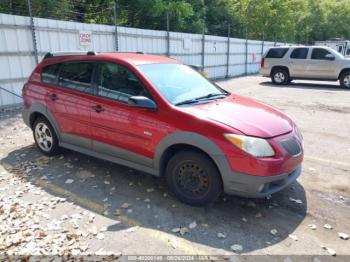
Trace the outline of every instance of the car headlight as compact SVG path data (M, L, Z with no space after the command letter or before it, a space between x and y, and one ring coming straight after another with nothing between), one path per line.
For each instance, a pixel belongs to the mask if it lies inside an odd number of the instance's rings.
M256 157L270 157L275 155L274 151L270 145L267 140L260 138L253 137L241 135L231 134L224 134L225 138L233 144L242 150Z

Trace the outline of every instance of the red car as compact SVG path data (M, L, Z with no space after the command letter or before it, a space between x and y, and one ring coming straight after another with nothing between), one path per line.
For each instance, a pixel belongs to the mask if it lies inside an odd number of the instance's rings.
M24 101L23 120L33 131L36 145L43 154L51 156L59 152L60 147L66 148L133 168L157 176L164 176L172 192L182 201L191 205L204 205L213 201L223 192L248 197L263 197L281 190L291 184L300 175L303 156L302 137L295 124L286 115L270 106L227 92L191 68L173 59L165 57L132 53L49 53L36 68L24 86L23 93Z

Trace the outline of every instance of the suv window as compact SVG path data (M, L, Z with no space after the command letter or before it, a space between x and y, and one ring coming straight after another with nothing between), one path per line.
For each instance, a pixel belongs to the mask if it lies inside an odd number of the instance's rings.
M54 65L49 65L43 68L42 72L41 77L42 82L47 83L55 83L57 74L60 66L60 64L52 64Z
M348 48L346 52L346 55L350 55L350 48Z
M73 62L71 63L64 63L60 71L59 78L59 86L67 87L72 89L86 92L90 92L91 85L91 81L94 63L88 62Z
M327 60L326 57L326 55L331 54L328 50L321 48L314 48L312 52L312 54L311 59L322 60Z
M149 96L147 90L143 86L137 77L129 70L123 66L117 64L109 63L102 63L100 67L99 75L97 83L97 95L113 99L124 102L127 102L129 97L134 96Z
M268 52L266 56L266 58L282 58L286 53L289 49L290 48L271 48Z
M290 58L295 59L306 59L307 57L308 52L308 48L295 48L292 52L290 56Z

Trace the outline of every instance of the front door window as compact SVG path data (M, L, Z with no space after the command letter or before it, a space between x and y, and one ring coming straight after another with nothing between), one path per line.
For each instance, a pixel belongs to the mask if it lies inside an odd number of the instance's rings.
M100 72L97 83L97 95L100 96L120 101L121 102L127 102L129 97L134 96L148 96L147 92L136 76L129 70L123 66L117 64L109 63L105 63L100 65Z

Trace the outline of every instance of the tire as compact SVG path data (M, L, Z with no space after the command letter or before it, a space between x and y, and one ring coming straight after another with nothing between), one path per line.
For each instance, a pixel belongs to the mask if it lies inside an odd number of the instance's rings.
M35 120L35 121L33 125L33 134L36 145L41 152L45 155L48 156L52 156L56 155L60 153L60 149L58 145L58 139L56 134L52 126L49 121L45 118L44 117L40 117Z
M283 85L288 84L290 79L289 76L288 71L282 68L276 68L278 69L274 69L271 74L271 79L274 84L279 85Z
M203 154L193 151L181 151L173 156L168 163L166 170L166 181L170 189L179 200L187 204L194 206L205 206L215 201L222 192L222 181L218 170L210 158Z
M341 87L346 89L350 89L350 71L347 71L343 73L342 74L339 79L340 83L340 85Z

